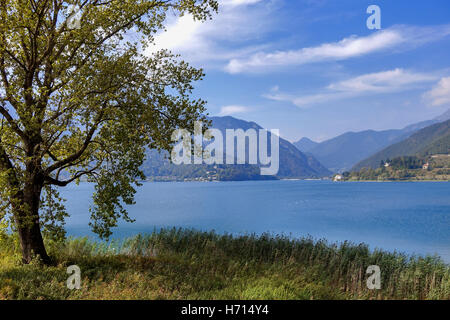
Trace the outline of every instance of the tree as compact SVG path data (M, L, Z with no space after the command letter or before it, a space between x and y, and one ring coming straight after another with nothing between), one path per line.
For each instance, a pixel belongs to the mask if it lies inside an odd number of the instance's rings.
M180 127L192 129L195 120L204 120L205 101L191 97L194 82L203 78L202 70L194 68L164 49L148 56L141 53L153 43L153 35L163 28L167 14L189 14L198 20L208 19L219 8L215 0L22 0L0 0L0 111L1 115L0 148L0 185L1 205L0 220L11 219L14 230L18 233L24 263L29 263L36 254L46 263L50 262L44 245L41 231L51 237L64 237L64 219L67 215L57 189L82 179L95 183L90 226L101 238L107 238L120 217L132 222L123 205L134 203L135 187L144 176L139 168L143 161L145 148L171 149L170 137L173 130Z

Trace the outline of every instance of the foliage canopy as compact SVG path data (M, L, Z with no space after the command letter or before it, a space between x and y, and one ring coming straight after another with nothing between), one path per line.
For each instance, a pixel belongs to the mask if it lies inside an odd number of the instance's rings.
M123 204L133 204L134 187L144 178L140 169L146 148L170 149L170 135L177 127L192 128L194 120L204 120L205 101L191 97L194 82L203 78L203 71L192 67L168 51L161 50L151 54L143 54L154 42L154 34L162 29L168 14L182 15L189 14L198 20L208 19L219 8L215 0L68 0L0 0L0 108L1 120L0 143L0 168L1 218L11 216L24 241L25 228L31 231L33 224L56 237L62 236L65 211L56 187L84 179L96 183L91 226L100 237L108 237L120 217L130 221ZM73 7L77 9L78 25L73 27Z

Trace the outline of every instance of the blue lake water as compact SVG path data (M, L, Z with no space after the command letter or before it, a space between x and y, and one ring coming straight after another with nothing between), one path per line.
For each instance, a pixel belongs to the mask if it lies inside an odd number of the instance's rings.
M372 248L382 248L390 251L394 250L411 254L439 254L446 262L450 262L450 182L396 182L376 183L372 182L338 183L327 181L305 181L285 180L283 181L256 181L205 183L199 182L165 183L147 182L139 188L136 197L136 205L129 207L129 216L137 220L133 223L122 222L114 230L113 238L121 238L139 233L151 233L155 228L166 227L185 227L238 234L267 232L296 236L304 236L309 235L315 238L324 238L332 242L347 240L358 243L365 242ZM84 235L93 236L88 227L89 211L93 186L85 182L77 186L72 186L62 189L62 194L67 200L66 205L71 216L67 221L68 234L77 236Z

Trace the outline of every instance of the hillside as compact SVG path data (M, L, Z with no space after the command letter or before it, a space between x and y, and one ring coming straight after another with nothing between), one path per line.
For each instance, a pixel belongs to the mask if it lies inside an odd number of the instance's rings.
M168 159L168 153L151 150L147 153L147 158L143 166L144 173L149 180L174 180L178 181L189 180L198 180L205 181L216 180L220 181L239 180L262 180L278 178L318 178L331 175L331 172L312 156L304 154L300 151L288 141L280 138L280 168L277 176L261 176L260 173L259 165L173 165ZM225 147L225 129L240 129L247 130L251 128L258 130L263 128L255 123L242 120L228 116L226 117L211 117L212 127L218 129L223 133Z
M420 156L432 155L437 154L447 154L449 153L450 143L450 135L446 135L439 139L438 139L430 144L426 147L421 150L418 154Z
M434 124L450 119L450 109L447 112L436 118L409 125L401 129L396 129L380 131L369 130L358 132L348 132L331 139L324 141L313 146L310 144L305 146L305 137L294 144L302 151L310 153L326 167L334 172L341 172L349 170L359 162L365 159L391 145L401 141L407 138L417 131Z
M349 181L450 181L450 155L444 154L438 154L424 157L412 156L403 156L391 159L385 162L381 162L379 167L377 169L369 168L363 168L359 171L345 172L340 180Z
M368 130L361 132L348 132L329 140L323 142L312 148L308 152L318 159L325 167L334 172L338 172L345 171L351 168L354 164L363 159L391 144L401 140L406 133L401 130L391 130L376 132L378 131Z
M405 156L421 155L422 156L433 154L448 154L450 150L450 120L429 126L418 131L406 139L390 146L378 152L366 159L353 166L352 171L358 171L363 168L377 168L382 160L391 159L396 157Z

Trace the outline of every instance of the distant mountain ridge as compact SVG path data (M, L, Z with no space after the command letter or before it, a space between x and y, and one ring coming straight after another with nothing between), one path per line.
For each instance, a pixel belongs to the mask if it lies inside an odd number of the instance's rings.
M363 168L377 168L382 160L383 161L397 157L404 156L418 156L422 157L434 154L448 154L450 151L450 119L424 128L416 132L406 139L390 146L378 152L366 159L353 166L352 171L358 171Z
M298 141L293 143L293 145L303 152L307 152L319 144L318 142L313 141L305 136Z
M149 150L145 161L142 168L148 179L161 180L256 180L274 179L274 176L260 176L259 165L195 165L191 164L185 165L174 165L169 161L167 152L159 152L155 150ZM279 140L279 171L275 178L318 178L331 175L331 172L312 156L303 153L288 141L281 138ZM229 116L224 117L210 117L212 123L211 128L219 129L225 138L225 129L241 129L245 131L251 128L258 130L263 128L254 122L245 121Z
M299 149L312 155L326 167L333 172L339 172L348 171L358 163L363 160L391 145L406 139L417 131L434 124L450 119L450 109L446 113L434 119L424 121L406 126L402 129L396 129L380 131L371 130L367 130L359 132L348 132L331 139L313 145L306 142L310 139L304 138L294 143Z
M284 178L316 178L330 175L332 173L312 156L304 154L288 141L280 137L279 142L280 146L279 155L280 168L277 176ZM211 117L212 123L212 127L220 130L224 133L226 129L236 129L240 128L244 130L247 130L251 128L258 130L263 128L254 122L250 122L229 116L223 117Z
M435 120L442 122L450 119L450 109L448 110L443 114L439 116L434 119Z

